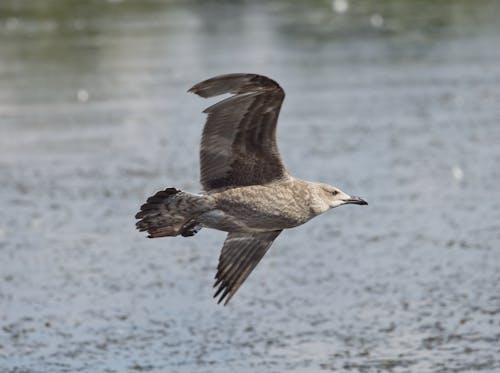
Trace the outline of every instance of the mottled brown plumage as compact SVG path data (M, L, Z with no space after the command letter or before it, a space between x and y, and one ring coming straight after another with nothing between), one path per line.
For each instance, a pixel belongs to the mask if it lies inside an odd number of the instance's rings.
M274 81L265 77L253 74L228 74L209 79L192 87L189 91L206 98L226 93L231 93L235 95L205 109L204 113L208 114L201 141L200 154L201 183L205 191L210 191L235 187L263 184L287 178L288 175L280 157L275 135L278 115L285 95L281 87Z
M279 113L285 94L276 82L263 76L254 74L228 74L212 78L197 84L189 90L205 98L227 93L234 95L206 109L207 118L203 132L200 150L200 179L205 194L193 194L170 188L151 196L136 215L138 230L149 232L149 237L174 236L178 235L191 236L197 233L202 226L228 232L220 256L214 285L217 289L214 297L219 296L218 302L228 302L265 254L274 240L283 230L303 224L314 217L342 204L368 204L360 198L351 196L330 185L303 181L290 176L283 165L276 142L276 126Z

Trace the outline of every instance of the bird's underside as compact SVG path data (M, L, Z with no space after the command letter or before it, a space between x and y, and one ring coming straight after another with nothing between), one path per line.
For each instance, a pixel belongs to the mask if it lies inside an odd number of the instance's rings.
M177 236L193 236L202 226L227 231L227 236L220 254L214 287L218 287L214 296L227 304L261 259L282 230L302 224L324 210L324 201L315 205L311 192L312 184L295 179L288 174L280 156L276 140L276 126L279 113L285 94L281 87L273 80L257 74L228 74L209 79L195 85L189 91L205 98L228 93L233 95L205 109L207 117L202 134L200 150L200 179L204 194L193 194L169 188L150 197L137 214L137 229L148 232L150 237Z

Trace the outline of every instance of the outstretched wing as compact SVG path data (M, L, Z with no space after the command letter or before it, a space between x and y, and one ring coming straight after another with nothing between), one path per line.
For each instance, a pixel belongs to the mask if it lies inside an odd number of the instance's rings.
M235 95L203 110L208 114L202 136L200 153L201 183L205 191L225 189L233 187L263 184L289 177L281 159L276 141L276 128L278 115L285 95L281 87L274 81L264 76L253 74L226 74L209 79L195 85L189 91L205 98L230 93Z
M274 240L281 232L281 230L276 231L249 233L229 233L225 241L220 255L217 273L215 277L216 281L213 287L218 287L214 296L214 298L220 295L218 303L225 299L224 305L228 303L229 301L259 262L268 250Z

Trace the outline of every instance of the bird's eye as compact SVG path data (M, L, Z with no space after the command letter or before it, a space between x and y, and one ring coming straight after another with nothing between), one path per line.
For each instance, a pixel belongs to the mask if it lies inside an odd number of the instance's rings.
M332 195L334 196L338 194L338 191L332 191Z

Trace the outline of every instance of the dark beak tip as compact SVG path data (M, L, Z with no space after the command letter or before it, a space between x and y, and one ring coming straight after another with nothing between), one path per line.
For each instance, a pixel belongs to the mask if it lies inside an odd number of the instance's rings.
M363 199L359 197L352 197L350 201L349 199L349 203L361 205L368 205L368 202L367 202Z

